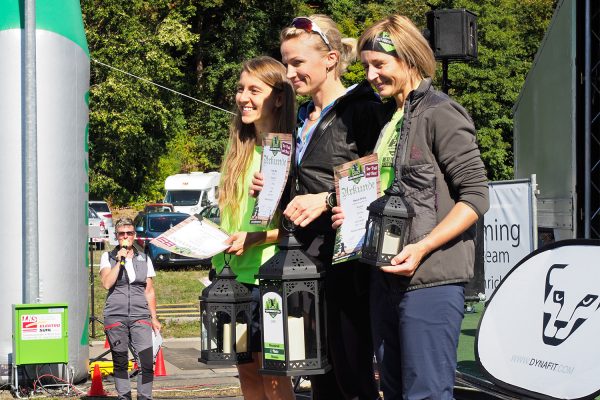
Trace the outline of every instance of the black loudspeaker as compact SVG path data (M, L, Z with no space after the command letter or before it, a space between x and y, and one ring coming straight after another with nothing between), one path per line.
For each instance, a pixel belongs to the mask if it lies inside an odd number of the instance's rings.
M477 28L476 15L468 10L462 9L444 9L430 11L426 13L427 23L427 27L429 31L429 43L434 52L436 60L458 60L467 61L477 59Z

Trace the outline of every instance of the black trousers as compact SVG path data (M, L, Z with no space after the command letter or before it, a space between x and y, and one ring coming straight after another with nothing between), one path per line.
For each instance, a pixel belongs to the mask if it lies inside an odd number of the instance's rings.
M313 400L348 400L352 399L367 400L379 399L379 394L377 384L374 378L373 361L374 354L372 345L369 310L369 286L370 266L354 261L329 266L325 278L325 290L327 317L327 327L328 357L334 369L325 375L310 376Z

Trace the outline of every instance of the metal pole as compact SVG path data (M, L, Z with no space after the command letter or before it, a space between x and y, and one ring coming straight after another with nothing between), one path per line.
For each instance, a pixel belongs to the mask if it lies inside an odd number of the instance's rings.
M537 250L539 246L538 245L538 227L537 204L537 198L539 193L538 189L537 180L537 174L532 174L530 178L531 182L531 197L530 201L532 201L532 230L533 246L533 250Z
M448 94L450 85L448 75L449 60L447 58L443 58L445 59L442 59L442 89L443 93Z
M89 277L90 281L90 318L89 322L91 323L91 337L94 338L96 337L95 324L96 320L95 311L95 297L94 272L93 268L94 262L93 263L94 257L94 249L95 243L90 243L90 239L88 237L88 243L90 262L90 273Z
M23 298L25 303L36 303L40 301L39 288L39 250L38 227L38 212L37 137L37 109L36 86L36 31L35 0L24 0L24 21L25 25L24 60L23 66L24 72L24 139L22 164L23 168L23 197L24 201L23 224L23 236L22 240L24 267Z
M584 216L584 238L590 239L591 211L591 194L592 190L591 183L591 87L592 83L591 78L591 27L590 4L590 0L585 0L585 7L584 42L584 138Z

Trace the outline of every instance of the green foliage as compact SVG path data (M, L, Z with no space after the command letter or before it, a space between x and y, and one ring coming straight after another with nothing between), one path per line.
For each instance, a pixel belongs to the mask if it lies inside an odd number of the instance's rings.
M90 94L90 196L107 199L118 206L152 194L147 192L147 182L155 173L160 155L169 139L186 128L187 123L181 99L144 82L98 64L93 64ZM190 1L184 0L170 2L158 1L84 0L82 6L87 36L92 58L139 76L181 90L186 90L184 78L187 59L192 56L197 37L191 30L191 21L196 9Z
M257 55L270 55L279 59L279 31L297 15L328 14L336 20L344 36L357 37L370 24L392 13L404 14L424 28L428 3L418 0L314 0L286 0L266 2L254 0L81 0L85 26L92 58L182 92L227 110L234 110L235 90L241 62ZM227 139L231 114L182 97L93 62L90 95L90 193L92 197L107 199L117 205L154 201L163 197L163 181L169 175L181 172L214 170L219 169ZM479 59L469 64L456 63L450 64L451 95L471 113L478 130L478 138L490 180L512 178L512 109L551 16L554 0L430 0L429 5L442 8L466 8L478 14ZM347 86L365 78L363 67L356 61L342 78ZM439 75L435 83L441 87Z
M458 63L449 65L449 77L451 81L451 89L449 94L465 107L472 116L478 131L478 140L487 169L489 179L494 180L512 179L513 173L512 132L513 128L512 108L517 98L551 17L553 9L553 0L504 0L492 1L459 0L442 2L445 7L456 8L465 8L475 13L478 17L478 60L469 64ZM442 74L439 70L438 80Z

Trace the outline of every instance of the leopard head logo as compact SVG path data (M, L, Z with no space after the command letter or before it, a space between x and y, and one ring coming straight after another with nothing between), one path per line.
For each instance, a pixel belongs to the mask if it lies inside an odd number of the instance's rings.
M600 288L595 280L586 279L586 274L584 270L584 266L580 267L582 271L578 271L577 265L561 264L553 264L546 274L543 322L543 340L546 345L558 346L573 334L587 319L591 318L600 305Z

